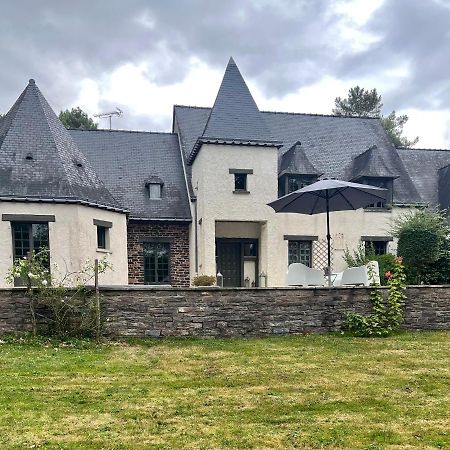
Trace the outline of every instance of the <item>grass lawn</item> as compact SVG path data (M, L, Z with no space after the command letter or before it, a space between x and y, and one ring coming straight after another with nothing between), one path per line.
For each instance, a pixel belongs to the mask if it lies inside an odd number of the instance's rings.
M384 339L351 338L338 335L318 335L226 340L151 340L74 348L53 343L44 345L5 341L0 346L0 448L77 449L184 449L246 448L355 449L450 449L450 332L404 334Z

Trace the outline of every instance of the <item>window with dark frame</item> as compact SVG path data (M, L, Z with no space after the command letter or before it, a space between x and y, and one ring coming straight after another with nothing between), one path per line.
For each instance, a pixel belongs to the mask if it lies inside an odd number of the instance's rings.
M97 248L100 249L106 249L107 247L107 238L108 228L107 228L103 226L97 225Z
M234 174L235 184L235 191L247 191L247 173L236 173Z
M40 253L45 249L47 250L46 255L41 255L41 261L48 270L50 270L50 257L49 253L50 249L49 244L49 230L48 223L13 222L11 222L13 250L13 256L14 260L26 258L30 252ZM14 279L14 286L21 286L26 285L27 281L21 278Z
M26 258L29 252L34 251L36 254L45 248L49 250L49 232L48 223L11 222L11 226L13 235L13 245L14 259Z
M144 256L144 284L170 284L170 266L169 262L170 250L170 243L166 242L144 242L143 246Z
M366 254L372 251L377 255L383 255L387 253L387 241L383 241L369 240L371 241L364 241L365 247Z
M288 240L288 265L295 263L301 263L309 267L312 267L312 241L296 240Z
M286 194L293 192L306 186L313 183L316 179L316 177L314 176L308 176L304 175L306 176L289 176L288 179L288 191Z
M393 196L393 179L371 177L367 177L362 180L363 184L367 184L373 186L383 188L388 190L388 193L386 201L380 201L369 205L365 208L372 209L386 209L391 205Z

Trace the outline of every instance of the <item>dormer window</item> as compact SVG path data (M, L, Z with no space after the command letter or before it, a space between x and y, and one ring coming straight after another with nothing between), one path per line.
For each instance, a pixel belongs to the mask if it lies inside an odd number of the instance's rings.
M150 199L161 199L161 184L157 183L150 183L149 186L149 195Z
M302 188L314 182L316 178L315 176L307 175L297 175L293 176L288 176L288 189L287 193L290 193Z
M316 175L295 175L287 174L280 177L279 182L279 196L283 196L302 188L318 180Z
M360 181L356 181L361 183L377 187L383 188L388 190L388 195L387 193L386 201L381 201L371 204L366 207L369 209L385 209L390 208L393 200L393 178L375 177L365 177Z
M145 185L148 190L148 195L150 199L155 200L160 200L162 197L162 188L164 184L162 180L158 177L152 176L145 183Z

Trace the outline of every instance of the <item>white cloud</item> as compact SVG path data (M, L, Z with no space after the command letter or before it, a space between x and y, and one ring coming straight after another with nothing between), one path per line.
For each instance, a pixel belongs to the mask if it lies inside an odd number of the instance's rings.
M407 109L402 111L398 111L399 114L406 114L410 117L404 128L405 135L411 139L418 135L420 139L416 147L419 148L449 148L450 146L449 138L450 124L450 109L438 111L431 111L412 109Z
M143 63L138 65L129 63L118 68L109 75L103 77L101 82L86 79L82 82L79 96L73 105L78 105L91 114L99 112L99 103L108 104L112 109L117 105L124 105L124 123L127 118L127 112L134 116L138 115L151 118L151 123L156 123L160 130L169 130L172 117L172 108L174 104L180 104L204 106L209 106L213 104L223 75L221 71L212 69L197 59L193 58L190 63L190 71L182 82L161 86L150 79L151 69L150 65ZM117 126L122 127L119 123ZM105 126L102 122L101 126Z

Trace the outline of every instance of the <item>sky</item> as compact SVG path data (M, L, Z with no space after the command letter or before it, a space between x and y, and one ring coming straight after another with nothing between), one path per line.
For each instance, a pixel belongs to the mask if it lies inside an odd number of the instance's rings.
M113 119L113 128L170 132L173 104L212 106L229 58L233 56L261 110L330 114L337 96L346 97L349 88L358 85L367 89L376 88L382 96L385 116L393 110L410 117L404 132L410 138L419 136L418 148L450 148L450 75L450 0L125 0L79 0L75 3L62 0L2 0L0 19L0 112L7 112L26 85L29 78L33 78L55 111L78 106L91 115L120 108L125 112L122 117ZM109 127L107 119L99 119L99 127Z

